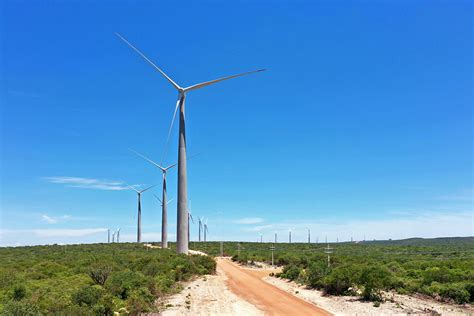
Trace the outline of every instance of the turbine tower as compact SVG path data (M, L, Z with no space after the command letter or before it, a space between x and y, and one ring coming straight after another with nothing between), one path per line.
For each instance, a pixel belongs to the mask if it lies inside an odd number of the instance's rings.
M291 230L289 230L289 243L291 243Z
M190 229L189 220L191 220L194 225L194 221L191 211L191 201L190 199L188 214L188 243L191 239L190 238Z
M115 232L113 232L112 235L112 243L116 242L115 241Z
M117 231L117 243L119 243L120 232L121 228L118 228Z
M275 232L274 237L274 243L277 243L277 232Z
M171 199L167 201L165 206L162 204L164 204L162 200L155 194L153 194L156 199L160 202L160 206L162 207L162 238L161 245L162 249L165 248L167 248L167 219L164 220L163 217L167 217L167 205L171 203L174 200L172 199ZM166 243L164 241L165 239Z
M203 224L202 226L202 220L204 220L200 217L198 217L199 230L198 237L198 241L201 242L201 234Z
M204 224L204 242L208 241L207 240L207 234L208 230L207 221L208 221L207 218Z
M110 229L108 229L108 243L110 243L110 236L111 238L110 233Z
M162 225L161 248L168 248L168 244L167 231L168 233L167 224L168 223L167 216L167 208L168 202L166 202L167 194L166 179L167 171L177 165L177 163L164 167L143 155L135 151L134 152L139 156L157 167L162 171L162 180L163 184L162 193L162 199L160 200L162 208Z
M142 193L155 186L156 185L153 185L145 189L140 191L129 185L128 186L128 187L137 193L138 203L138 207L137 226L137 242L140 243L141 241L141 197Z
M309 227L308 230L308 243L311 243L311 233Z
M250 74L263 71L266 69L261 69L221 78L193 85L183 88L176 83L139 50L118 33L115 34L151 65L156 70L178 91L178 98L174 114L175 116L179 107L179 134L178 157L178 190L177 213L177 253L188 253L189 242L187 234L188 227L187 204L187 171L186 148L185 121L185 101L187 92L199 89L222 81Z

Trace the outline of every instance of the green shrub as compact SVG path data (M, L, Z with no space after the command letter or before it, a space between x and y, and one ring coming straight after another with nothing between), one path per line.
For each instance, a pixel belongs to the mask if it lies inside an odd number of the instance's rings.
M310 264L307 270L307 285L313 288L322 288L323 286L323 279L327 276L328 272L328 270L327 265L322 262L317 262Z
M465 286L466 291L469 293L470 297L469 301L472 302L474 302L474 283L467 283Z
M131 292L129 297L127 300L127 306L129 311L131 315L138 315L142 313L151 311L155 297L153 296L147 288L143 287L136 289Z
M354 280L354 271L347 267L338 267L332 270L329 275L326 276L323 280L323 286L325 294L340 295L344 295L349 294L349 289L354 286L355 281Z
M129 270L126 270L113 273L111 275L106 283L106 287L109 289L112 294L122 299L127 299L131 291L142 286L146 286L146 278L143 274Z
M14 316L37 316L42 315L39 308L36 305L21 301L10 301L5 305L2 313L3 315Z
M363 299L371 301L383 301L382 291L388 288L391 284L391 274L389 270L384 266L376 265L377 266L368 267L362 270L359 280L359 284L363 286L364 288L362 295Z
M290 264L290 265L285 266L282 272L281 276L284 278L286 278L293 281L297 279L300 274L301 269L295 265L294 264Z
M450 284L448 285L444 285L440 291L440 295L444 298L453 299L456 303L460 304L467 303L470 301L470 294L463 284Z
M72 296L72 301L73 303L81 306L84 305L91 307L97 303L101 297L103 290L98 286L97 285L91 286L88 285L81 288L75 293Z
M26 287L23 285L15 285L12 290L11 296L13 300L20 300L26 297Z

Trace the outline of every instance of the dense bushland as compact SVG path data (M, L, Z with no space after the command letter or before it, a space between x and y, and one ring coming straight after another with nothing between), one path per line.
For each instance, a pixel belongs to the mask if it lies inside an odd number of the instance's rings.
M474 237L460 238L412 239L396 241L376 241L356 243L331 243L334 252L331 256L331 266L327 266L327 257L324 253L325 244L291 243L277 243L274 258L275 264L282 266L284 271L278 276L322 290L331 295L358 295L363 299L377 302L384 301L383 293L390 290L404 294L417 293L429 295L439 300L455 302L459 304L474 302ZM233 260L243 263L262 262L271 263L270 243L246 243L224 242L224 255L232 256ZM217 256L220 252L219 243L194 243L192 247ZM240 245L240 256L238 250Z
M10 248L0 248L0 314L11 315L111 315L116 311L124 315L136 315L142 312L156 310L154 303L157 298L180 291L179 281L186 281L194 275L215 273L215 262L211 257L177 255L174 250L147 249L140 244L122 243L109 244L79 245L58 246L60 245Z

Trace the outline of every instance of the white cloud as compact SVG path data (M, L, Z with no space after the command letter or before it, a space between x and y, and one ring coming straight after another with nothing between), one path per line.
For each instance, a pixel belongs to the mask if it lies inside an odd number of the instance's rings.
M46 214L42 214L41 216L41 220L48 223L49 224L55 224L59 222L59 221L63 221L68 220L72 218L70 215L63 215L58 217L52 216L50 216Z
M90 189L107 190L117 191L122 190L127 190L128 188L123 181L104 180L91 178L74 177L62 176L57 176L53 177L46 177L42 178L52 183L64 184L69 187L82 188Z
M26 232L29 232L39 237L81 237L93 235L107 231L107 228L88 228L84 229L38 229L26 230Z
M255 224L262 223L264 220L262 218L256 217L245 217L247 218L242 218L234 221L235 224Z
M57 223L57 219L51 217L45 214L44 213L41 217L42 220L50 224L54 224Z
M253 227L244 229L245 231L258 232L259 232L270 229L271 228L275 226L270 224L268 225L255 226Z

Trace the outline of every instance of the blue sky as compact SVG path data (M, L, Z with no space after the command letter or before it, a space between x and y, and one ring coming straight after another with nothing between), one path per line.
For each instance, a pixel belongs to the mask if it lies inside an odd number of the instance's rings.
M184 3L165 1L121 2L48 1L40 2L2 1L0 25L1 77L1 216L0 245L90 242L106 240L105 229L122 227L122 240L134 241L136 228L136 195L125 189L125 183L141 185L161 183L160 172L127 149L132 148L160 161L177 94L164 79L113 34L117 31L142 50L179 84L185 86L253 69L268 68L265 72L229 81L189 93L187 100L187 141L189 154L200 154L188 162L189 190L193 214L209 218L210 240L257 240L260 234L268 241L276 231L284 237L291 228L294 241L305 240L306 228L311 228L314 239L369 239L473 235L473 185L472 4L468 1L249 1ZM160 205L146 192L143 198L143 231L145 240L160 240ZM177 157L177 131L174 127L166 162L171 164ZM176 203L172 203L169 210L171 240L176 230ZM169 195L176 198L176 170L169 173ZM196 239L196 225L192 226L192 239Z

